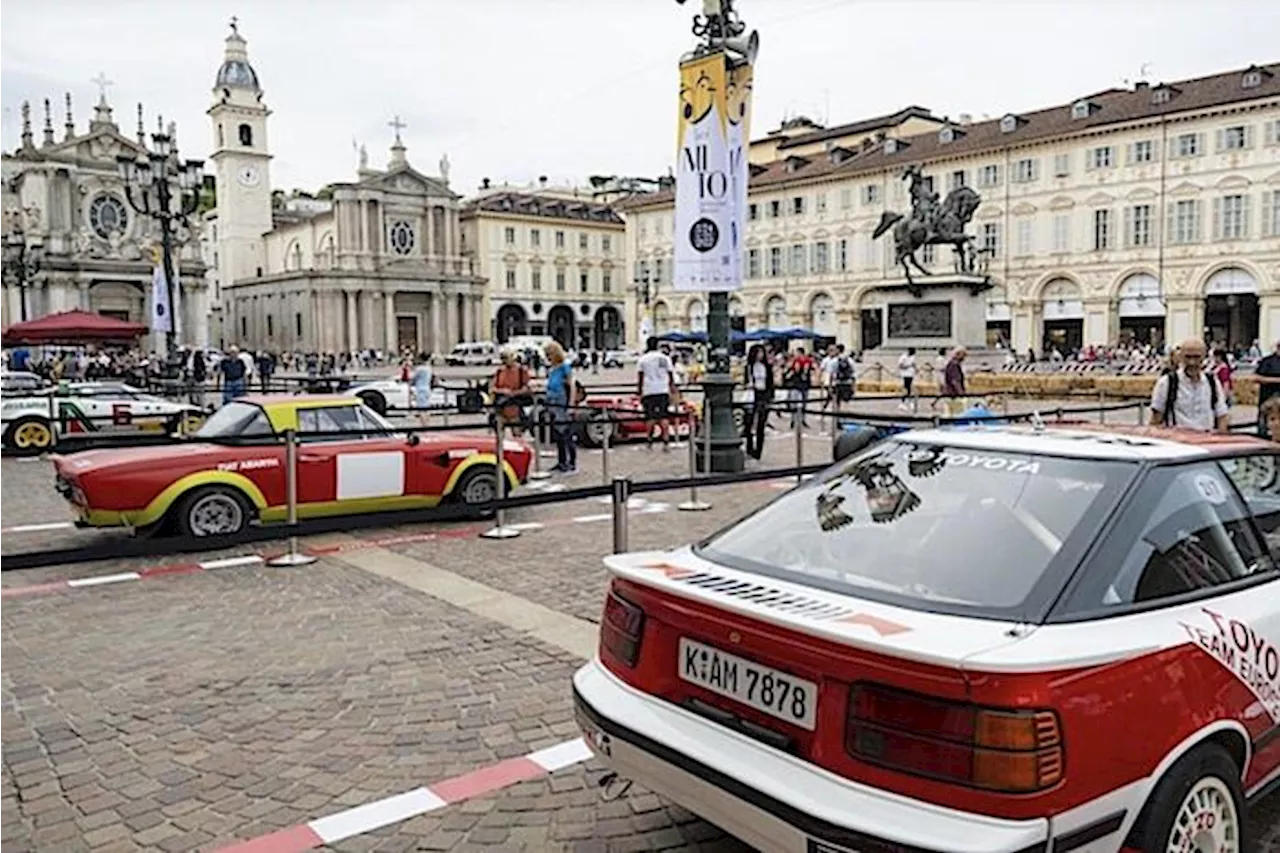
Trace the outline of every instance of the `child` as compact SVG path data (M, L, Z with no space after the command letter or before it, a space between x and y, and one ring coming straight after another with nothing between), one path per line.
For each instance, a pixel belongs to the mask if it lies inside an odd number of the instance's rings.
M1280 441L1280 396L1272 396L1260 408L1261 421L1265 428L1264 438L1268 438L1273 441Z

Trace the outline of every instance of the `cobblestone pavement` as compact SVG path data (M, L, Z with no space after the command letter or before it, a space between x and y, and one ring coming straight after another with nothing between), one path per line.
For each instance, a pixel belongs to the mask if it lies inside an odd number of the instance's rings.
M508 542L476 539L477 524L420 525L307 540L311 548L340 544L369 550L330 556L305 569L237 568L5 600L0 618L4 651L2 684L2 842L6 851L179 851L217 848L463 773L576 737L567 685L581 658L560 643L451 603L424 580L393 580L367 567L396 561L450 572L578 619L587 632L598 619L605 577L600 561L610 544L609 506L591 501L515 510L508 522L542 526ZM603 802L595 785L601 768L588 762L334 844L332 850L746 850L687 811L635 787L617 802ZM770 499L786 484L768 482L705 490L713 509L694 513L674 509L688 492L641 494L630 517L631 549L666 548L696 539ZM60 518L37 501L41 463L3 462L4 527ZM687 451L621 447L610 453L611 472L649 480L687 471ZM105 575L192 559L180 556L4 573L4 588ZM1280 795L1253 814L1268 833L1258 851L1280 847ZM601 482L600 453L586 452L578 476L548 481L576 485ZM773 467L792 463L795 439L779 431L765 458ZM808 460L829 459L829 438L812 430L804 446ZM63 544L66 531L53 531L48 541ZM435 533L430 541L402 540Z

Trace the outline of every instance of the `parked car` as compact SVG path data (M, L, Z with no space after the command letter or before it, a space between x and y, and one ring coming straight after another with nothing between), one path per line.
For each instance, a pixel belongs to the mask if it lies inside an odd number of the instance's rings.
M356 396L367 406L380 415L386 415L390 410L416 408L422 407L411 399L412 384L401 380L397 376L355 384L347 390ZM430 398L426 405L430 408L456 407L458 403L458 391L439 386L432 386L430 394Z
M197 406L164 399L117 380L94 382L68 382L19 397L6 397L0 405L0 425L4 450L19 453L42 453L52 448L58 438L69 436L108 435L119 433L152 432L174 434L194 432L206 418L207 412Z
M450 353L445 356L445 364L455 366L472 366L495 365L498 360L498 349L492 342L481 342L461 343L457 344Z
M438 433L406 436L351 395L242 397L220 408L189 441L170 446L113 450L92 450L68 456L54 455L58 491L70 501L82 526L169 530L190 536L232 535L252 524L286 519L285 430L302 432L297 474L298 515L302 518L428 507L447 501L481 507L498 496L497 462L490 434ZM503 469L511 489L526 481L532 450L521 441L504 441ZM340 433L326 440L322 433ZM363 430L363 435L340 434Z
M575 674L576 715L593 752L610 770L686 807L761 849L797 851L1207 851L1250 851L1247 807L1280 783L1280 447L1254 438L1151 428L1048 428L1038 425L929 430L896 434L844 460L694 547L605 558L612 578L603 613L598 657Z
M607 437L611 444L642 439L646 437L648 425L643 418L643 407L639 396L622 394L614 395L588 393L583 405L590 408L582 433L584 445L595 447L602 445ZM692 426L695 430L699 415L699 407L695 404L682 400L673 403L670 427L678 438L687 438Z

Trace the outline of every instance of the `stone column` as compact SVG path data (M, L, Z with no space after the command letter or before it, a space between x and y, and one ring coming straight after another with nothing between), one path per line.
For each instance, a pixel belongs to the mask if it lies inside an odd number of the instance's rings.
M81 310L90 311L90 282L87 280L82 280L78 282L79 292L79 306Z
M444 337L444 345L446 350L451 348L460 342L460 332L458 328L455 295L451 289L442 289L441 307L443 312L445 332Z
M431 347L433 352L444 354L449 349L445 342L444 333L444 319L442 315L442 305L445 301L442 287L437 289L432 293L429 312L432 332Z
M359 247L361 254L368 254L370 251L370 244L368 224L367 206L364 201L358 201L357 206L359 225L360 243Z
M346 329L345 350L349 352L359 347L358 310L357 303L358 291L345 291L346 309Z
M1269 349L1269 344L1273 345L1275 340L1280 339L1280 295L1269 293L1259 295L1259 342L1265 353Z
M395 307L395 295L394 291L383 292L384 314L384 355L389 361L396 354L398 347L398 337Z

